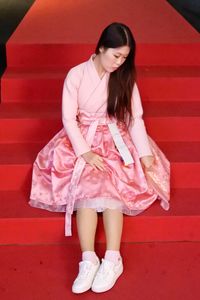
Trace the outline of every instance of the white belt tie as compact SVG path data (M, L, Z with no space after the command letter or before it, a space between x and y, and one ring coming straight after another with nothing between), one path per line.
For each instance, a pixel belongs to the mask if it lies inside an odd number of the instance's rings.
M70 198L70 202L67 207L67 210L65 216L65 236L70 236L72 235L71 226L72 225L71 218L73 212L75 199L76 197L76 189L83 171L86 163L84 159L81 157L79 157L76 162L69 187L69 192L71 193ZM106 123L108 126L116 147L118 150L126 166L130 164L134 163L134 161L128 148L124 142L118 128L116 123ZM97 127L101 121L101 119L96 119L98 120L93 121L90 125L87 133L86 140L89 146L91 146L94 138Z

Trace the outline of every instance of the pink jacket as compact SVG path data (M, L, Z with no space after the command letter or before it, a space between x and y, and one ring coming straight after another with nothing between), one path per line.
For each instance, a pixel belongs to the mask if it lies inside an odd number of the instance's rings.
M100 79L93 62L92 55L89 60L71 69L68 74L64 82L62 104L62 118L64 127L73 147L76 156L79 156L91 150L81 133L77 123L77 116L80 109L90 113L105 112L106 114L107 106L107 88L109 77L109 73L106 73L102 79ZM140 95L136 83L133 89L132 104L133 119L129 128L130 135L140 157L148 155L152 155L144 122L142 118L143 112Z

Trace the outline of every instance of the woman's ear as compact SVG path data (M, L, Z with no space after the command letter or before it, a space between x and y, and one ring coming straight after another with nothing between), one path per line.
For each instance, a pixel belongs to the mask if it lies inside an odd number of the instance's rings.
M102 53L104 52L104 47L102 45L99 49L99 52Z

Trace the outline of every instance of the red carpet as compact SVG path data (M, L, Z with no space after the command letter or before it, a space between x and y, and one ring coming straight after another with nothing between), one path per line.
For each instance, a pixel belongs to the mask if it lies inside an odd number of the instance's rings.
M1 282L1 299L6 300L24 299L31 300L42 300L46 299L51 300L81 299L86 300L100 299L111 300L115 299L160 300L176 300L181 299L188 300L199 299L200 294L199 285L200 246L199 242L194 243L190 242L180 243L151 243L122 244L122 252L124 259L125 271L112 290L102 294L95 294L90 291L78 296L71 293L71 286L78 270L77 262L80 258L80 254L78 246L74 244L68 246L60 245L16 246L0 246ZM105 246L101 244L97 244L97 251L99 255L103 255Z
M101 31L105 26L113 21L119 21L124 22L132 28L138 44L137 63L143 65L200 65L200 36L166 1L158 0L141 1L133 0L123 0L123 6L121 0L111 1L106 0L96 1L91 0L45 1L37 0L27 17L23 21L7 45L8 55L8 64L14 66L33 66L38 65L43 66L50 65L59 66L70 65L81 61L87 59ZM80 47L76 47L78 43Z
M198 281L199 277L200 237L200 67L200 36L166 1L158 0L141 1L129 0L120 1L96 0L58 1L37 0L7 43L7 52L8 66L1 83L2 102L0 106L0 199L1 203L0 218L0 258L1 270L0 285L1 299L9 300L14 299L71 299L76 296L71 294L71 286L76 270L79 252L75 222L73 227L74 233L72 238L64 238L64 215L30 208L28 202L31 179L31 167L37 153L61 127L61 100L63 80L70 67L88 58L92 52L96 41L102 28L112 21L121 21L128 24L133 30L138 46L137 54L138 80L145 112L144 116L149 133L165 153L171 162L172 173L171 180L172 193L171 198L171 209L166 213L157 202L141 215L133 218L125 217L122 250L125 261L125 272L118 285L109 292L104 294L105 299L137 299L160 300L199 299L200 293ZM101 217L97 235L98 248L101 254L105 245ZM100 296L89 292L81 296L93 299Z

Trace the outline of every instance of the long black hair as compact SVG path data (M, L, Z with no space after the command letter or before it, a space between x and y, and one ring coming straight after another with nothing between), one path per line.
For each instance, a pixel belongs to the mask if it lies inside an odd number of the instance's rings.
M128 26L124 24L115 22L106 27L103 31L97 44L95 52L96 54L100 54L100 48L102 47L106 49L109 48L115 48L123 46L130 46L130 51L126 59L122 65L115 71L110 74L108 86L108 93L107 112L110 117L112 116L116 117L120 121L124 121L132 116L131 103L131 99L133 88L135 81L136 77L135 62L135 58L136 44L132 33Z

